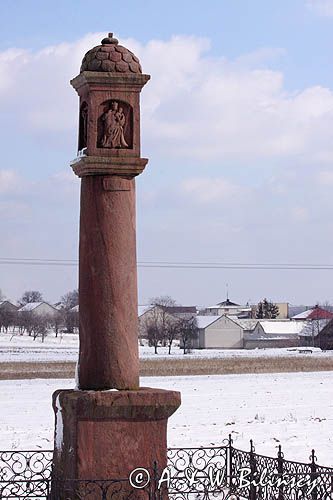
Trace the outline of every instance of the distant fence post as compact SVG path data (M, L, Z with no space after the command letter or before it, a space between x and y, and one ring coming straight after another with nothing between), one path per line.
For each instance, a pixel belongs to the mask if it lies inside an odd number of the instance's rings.
M284 456L283 454L281 445L279 445L278 452L278 478L282 479L281 480L282 482L283 476L283 470ZM279 484L279 489L278 500L284 500L283 484Z
M233 452L232 439L231 434L229 434L228 445L228 447L226 455L226 462L227 480L227 484L229 488L230 491L233 491Z
M250 443L250 483L251 481L250 488L250 495L249 500L256 500L256 487L253 483L256 478L256 468L255 449L253 444L253 440L251 440Z
M315 450L313 448L311 455L311 483L317 479L318 475L316 472L317 470L316 458L315 454ZM311 499L313 500L318 500L318 492L317 487L316 485L312 491L311 495Z

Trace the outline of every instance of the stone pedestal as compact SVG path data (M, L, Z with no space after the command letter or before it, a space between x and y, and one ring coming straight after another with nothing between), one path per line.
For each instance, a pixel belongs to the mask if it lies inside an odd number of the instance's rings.
M180 392L148 388L142 388L136 391L95 391L57 390L53 396L53 405L56 421L54 463L54 480L52 494L52 500L72 500L85 497L87 491L89 500L101 500L102 485L97 480L107 480L104 487L108 494L105 498L124 499L133 489L128 480L130 473L137 468L145 468L151 470L155 461L162 470L167 464L167 421L180 405ZM140 498L143 493L134 489L133 498ZM119 482L111 483L116 480L123 480Z

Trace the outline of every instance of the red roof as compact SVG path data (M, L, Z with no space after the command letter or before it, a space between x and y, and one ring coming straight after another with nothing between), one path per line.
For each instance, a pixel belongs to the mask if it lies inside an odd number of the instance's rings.
M333 318L333 313L329 311L323 309L319 307L315 307L307 317L308 320L326 319L330 319Z

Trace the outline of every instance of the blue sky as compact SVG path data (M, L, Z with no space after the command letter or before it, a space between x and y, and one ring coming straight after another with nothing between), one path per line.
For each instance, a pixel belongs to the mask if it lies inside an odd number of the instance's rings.
M147 170L138 180L138 251L140 260L278 262L333 263L330 249L333 243L331 193L333 182L333 93L332 46L333 0L259 0L155 2L143 1L106 2L98 8L95 1L61 1L54 2L2 0L0 4L0 119L2 160L0 170L0 229L3 236L1 256L72 259L77 257L79 185L67 164L76 155L77 97L67 81L77 74L84 52L99 42L101 35L111 31L140 57L144 70L153 76L142 95L142 150L150 160ZM295 303L333 300L330 273L250 271L171 271L142 269L139 273L140 302L145 303L152 295L169 294L182 303L208 304L223 300L227 281L235 301L256 301L264 297ZM1 266L0 287L6 296L15 299L27 288L39 288L50 301L76 286L76 269Z

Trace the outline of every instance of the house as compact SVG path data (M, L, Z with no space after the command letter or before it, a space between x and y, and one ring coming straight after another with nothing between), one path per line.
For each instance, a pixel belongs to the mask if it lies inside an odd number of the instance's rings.
M147 338L147 325L151 322L164 323L167 321L175 321L178 319L189 319L197 315L197 310L196 306L175 306L153 305L138 305L139 331L139 338Z
M311 308L297 314L291 317L293 318L290 319L297 321L301 321L308 320L306 321L321 320L329 320L333 318L333 313L330 311L322 308L317 305L313 308Z
M243 344L244 332L243 328L239 323L225 315L220 316L216 315L197 315L198 335L197 339L192 342L193 348L208 349L238 349L243 348Z
M166 313L171 314L177 317L178 318L182 318L189 319L196 315L197 313L197 307L195 306L157 306L162 308Z
M0 313L3 312L7 312L14 313L20 308L11 302L7 300L3 300L5 301L0 301Z
M254 318L241 318L230 316L228 316L230 320L231 320L237 323L243 330L243 332L244 338L253 331L256 326L258 322L258 319Z
M59 311L53 306L45 302L32 302L26 304L20 308L18 309L18 313L25 313L29 312L33 314L34 315L43 316L52 318L59 314Z
M313 320L307 321L305 326L300 334L300 346L319 347L324 350L329 350L333 349L333 319L321 319L319 320Z
M258 320L256 327L249 333L245 336L244 347L248 349L261 348L294 347L298 346L300 341L300 335L307 322L303 321L279 320Z
M16 313L18 309L18 307L9 301L5 300L0 302L0 332L2 328L3 330L7 332L9 327L14 325L15 323Z
M248 305L244 306L231 301L227 298L226 300L215 305L209 306L202 309L199 314L202 315L213 315L218 316L227 315L231 315L239 317L250 318L252 313L252 307Z
M170 313L166 311L164 307L157 305L139 305L138 308L139 330L138 333L139 339L147 338L147 329L148 325L152 323L156 323L160 325L168 321L175 321L175 316Z

